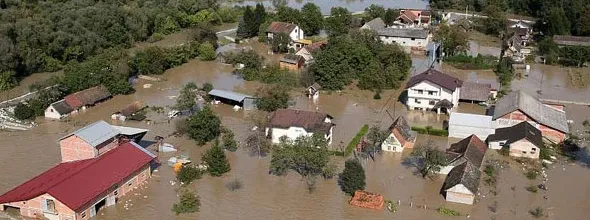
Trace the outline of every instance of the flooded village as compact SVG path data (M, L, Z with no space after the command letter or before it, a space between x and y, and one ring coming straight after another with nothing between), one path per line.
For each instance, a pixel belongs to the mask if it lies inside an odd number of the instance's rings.
M269 85L258 80L247 80L238 72L244 66L225 63L219 50L215 60L207 61L193 58L158 75L141 75L130 80L134 93L112 95L107 88L99 86L69 94L46 108L43 115L28 121L15 121L0 113L0 121L24 125L0 131L0 182L0 219L279 219L585 219L590 212L590 159L586 141L589 126L583 123L590 118L590 66L570 67L531 62L516 66L514 80L503 86L493 68L469 69L447 62L434 38L435 20L425 1L375 1L326 1L318 4L323 14L329 15L331 7L341 5L351 12L361 11L373 4L402 9L396 16L396 25L387 25L383 21L367 20L354 29L370 29L383 42L401 45L412 61L407 74L399 87L390 89L361 89L358 80L336 91L316 82L290 88L288 106L269 113L255 108L257 96ZM249 136L266 130L265 137L279 146L284 135L292 140L320 132L328 142L329 162L337 167L334 178L316 177L310 190L308 178L290 170L287 175L272 175L270 169L273 151L263 156L253 154L247 146ZM221 121L221 126L234 132L238 148L235 152L223 150L231 167L230 171L218 177L205 175L189 184L181 183L177 176L177 161L190 160L188 166L200 168L207 165L202 156L217 144L212 140L201 146L186 135L177 135L177 122L201 111L207 105ZM303 35L290 38L290 45L299 49L285 53L273 52L273 43L259 42L257 37L234 42L237 24L224 24L217 34L219 46L237 51L251 50L264 58L264 68L278 67L301 74L308 69L319 50L332 43L323 29L318 42ZM380 208L358 205L369 201L355 199L343 192L338 174L342 173L348 160L358 161L364 170L366 185L359 192L378 195ZM16 87L0 93L3 108L10 109L23 100L17 97L32 92L28 86L64 74L57 72L31 74ZM423 146L432 146L446 158L439 168L423 178L413 152ZM165 48L188 44L192 36L184 29L155 42L139 42L129 49L132 53L154 46ZM205 92L192 90L200 107L184 112L174 109L188 82L200 86L209 82L214 90ZM187 188L199 197L198 212L178 214L171 210ZM501 56L501 42L496 47L478 46L483 42L469 41L469 55ZM579 137L578 145L583 146L574 157L559 153L557 149L572 137ZM377 127L386 135L372 147L366 134L358 138L364 127ZM278 23L289 32L299 28L298 24ZM287 1L287 7L302 8L301 1ZM543 159L544 149L553 148L551 156ZM228 186L237 179L241 186L235 190ZM232 4L254 6L256 2L246 1ZM272 8L274 1L263 1L265 7ZM272 34L272 22L266 34Z

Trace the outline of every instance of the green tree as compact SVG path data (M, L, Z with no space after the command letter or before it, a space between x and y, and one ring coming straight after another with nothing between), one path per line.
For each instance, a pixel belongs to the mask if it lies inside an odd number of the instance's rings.
M262 23L264 23L267 18L268 15L267 14L263 4L261 3L257 3L254 11L254 15L256 27L256 29L252 29L251 31L252 31L251 35L254 36L255 36L258 34L259 28Z
M212 176L218 177L223 175L225 173L229 172L231 169L230 165L223 151L217 142L215 145L205 152L202 157L202 161L203 161L207 164L208 168L207 169L208 173Z
M381 144L388 136L390 133L390 131L386 130L381 130L379 126L375 125L371 126L368 133L367 134L367 139L371 145Z
M197 85L193 82L188 82L190 83L185 84L183 88L180 90L180 94L176 100L175 109L181 111L191 110L196 104L196 90L198 89Z
M381 18L383 19L386 12L385 8L381 5L372 4L368 7L364 9L365 13L364 14L365 18L369 21L374 19L377 18Z
M590 5L586 5L585 9L584 10L580 15L579 21L574 24L577 24L578 26L578 34L584 36L590 36Z
M270 154L272 144L268 138L266 138L265 134L262 132L255 132L247 137L246 142L246 147L248 151L251 156L256 156L261 157L266 156L269 152Z
M207 93L214 89L213 85L211 83L207 82L206 82L202 84L201 90L207 92Z
M281 86L274 86L268 87L262 89L258 91L257 98L255 102L258 109L265 111L271 112L279 109L288 107L288 103L290 96L287 89Z
M180 199L179 203L177 203L173 204L172 212L173 210L177 215L187 213L191 213L198 212L199 210L200 205L200 201L199 197L194 194L193 192L186 190L180 195Z
M165 71L166 67L166 63L165 56L166 52L162 48L158 47L149 47L144 50L138 51L132 59L130 63L131 70L132 74L136 75L143 74L141 75L157 74L161 74Z
M437 32L435 33L434 38L435 41L442 43L443 50L447 56L453 56L453 55L466 52L469 47L467 34L462 31L456 26L451 26L444 24L442 24Z
M15 108L14 111L15 118L19 119L20 120L24 120L33 118L35 116L35 112L34 111L29 105L22 103L18 103Z
M17 84L15 76L17 74L13 71L5 71L0 73L0 91L4 91L12 88Z
M247 6L244 11L243 15L237 30L237 37L244 38L249 38L253 36L252 33L253 32L255 27L256 27L256 33L258 32L258 28L256 26L255 22L256 20L255 15L250 6Z
M356 190L364 190L366 184L364 179L366 179L364 170L361 164L355 159L350 159L345 162L345 167L343 171L339 176L338 184L339 184L343 192L347 194L352 196Z
M215 48L219 45L217 43L218 39L217 34L213 28L209 26L198 26L200 27L193 28L191 32L192 37L193 41L200 45L207 42Z
M227 129L224 132L224 133L222 137L222 145L223 149L233 152L234 152L237 150L238 146L237 142L235 140L235 136L233 132L231 130Z
M215 48L210 43L206 42L200 45L198 50L199 52L199 56L201 60L208 61L215 60L216 56Z
M395 21L400 14L399 10L390 8L388 8L383 16L383 21L384 21L386 25L391 26Z
M309 2L302 7L301 12L301 16L302 18L301 23L301 27L305 34L308 35L315 35L319 34L321 29L323 28L324 18L319 7L313 3Z
M178 181L179 181L185 184L189 184L195 180L200 179L202 175L202 173L200 170L193 166L184 166L178 171L177 176Z
M291 42L291 37L286 33L276 33L278 34L274 34L274 35L271 42L271 48L273 52L278 53L287 53L289 50L289 45Z
M331 10L330 17L326 18L325 28L328 33L332 36L337 36L342 35L348 33L352 20L352 15L346 8L340 7L333 7Z
M506 24L506 18L505 14L498 6L494 5L488 5L484 10L484 14L488 17L484 19L483 20L482 24L484 32L484 33L489 35L498 36L503 32L505 32Z
M219 136L220 132L221 121L218 116L216 116L210 108L207 106L188 118L188 130L187 132L190 138L196 141L198 145L203 145L207 142L213 140Z
M277 21L285 22L287 23L300 24L302 20L302 15L300 11L296 9L286 6L281 6L283 7L279 7L277 11L276 16Z
M550 36L557 35L568 35L570 32L570 23L563 9L555 7L550 9L548 14L546 18L541 18L542 20L543 29L546 35Z
M446 161L445 153L441 150L436 147L432 141L428 142L428 143L415 147L411 154L410 160L412 165L417 167L423 178L429 177L435 174L440 171L441 167L445 165Z
M293 141L283 140L278 147L273 148L271 157L270 168L270 173L276 175L286 175L289 170L295 171L302 176L316 176L321 174L329 161L329 154L327 148L327 143L322 134L315 134L311 137L302 136Z

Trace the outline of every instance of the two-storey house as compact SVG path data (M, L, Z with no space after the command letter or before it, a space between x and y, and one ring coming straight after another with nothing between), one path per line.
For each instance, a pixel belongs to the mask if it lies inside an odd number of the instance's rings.
M431 68L426 71L413 77L408 81L406 89L407 91L407 97L406 104L409 109L418 110L435 110L439 113L444 112L450 112L456 105L457 107L459 101L461 88L463 81L434 69Z

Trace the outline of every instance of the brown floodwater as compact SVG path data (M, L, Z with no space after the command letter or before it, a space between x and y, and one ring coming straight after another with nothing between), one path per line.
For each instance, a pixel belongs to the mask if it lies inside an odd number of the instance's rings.
M197 191L201 201L200 213L175 216L171 211L172 204L178 201L179 184L171 185L175 178L172 169L164 165L166 160L175 155L188 155L195 163L199 163L201 155L208 146L200 147L186 138L169 137L164 141L180 148L180 152L159 154L159 158L164 164L154 172L148 184L121 199L117 205L100 210L96 219L342 219L457 219L438 214L436 208L443 206L457 210L473 219L530 219L529 210L538 206L545 208L550 219L584 219L590 212L590 170L584 166L575 164L557 165L548 171L549 179L547 183L549 191L532 194L523 189L530 184L539 184L525 178L517 164L501 171L497 196L486 195L484 189L477 204L471 206L447 203L439 193L445 176L426 181L415 175L415 169L403 162L410 152L398 153L383 153L374 160L364 161L367 178L367 190L382 194L386 199L402 203L396 212L366 210L348 205L349 197L341 192L335 179L326 180L318 179L314 193L308 193L305 180L293 172L282 178L268 174L270 157L259 158L251 156L243 149L227 154L232 171L220 178L206 176L186 188ZM135 100L141 100L152 106L172 106L180 88L189 81L199 84L210 82L217 88L237 91L253 95L261 84L254 82L246 82L231 74L232 67L218 63L193 60L186 64L166 71L161 82L138 80L135 86L137 91L133 95L117 96L86 111L68 118L66 122L56 122L38 118L39 126L30 131L18 132L0 132L0 172L0 194L59 163L58 138L73 130L96 120L104 120L113 124L150 129L144 140L153 140L156 135L167 136L173 132L175 126L167 121L165 114L149 113L150 122L118 122L110 120L110 115ZM392 123L392 119L403 114L412 126L427 126L440 127L449 116L409 111L397 100L402 89L383 92L381 101L372 99L373 92L346 89L341 92L321 93L316 103L303 96L303 88L292 91L294 108L325 112L335 117L335 128L333 148L338 149L346 145L364 124L386 127ZM255 124L249 117L258 112L233 111L230 106L220 104L213 107L214 111L220 115L223 125L234 131L238 142L243 141ZM446 148L451 142L445 138L419 135L418 144L432 141L441 148ZM478 112L485 111L484 107L462 102L458 109L462 112ZM244 187L234 192L227 189L224 184L237 178L243 182ZM424 66L425 58L414 58L416 73ZM452 75L463 78L471 72L448 69ZM494 214L488 208L496 200L499 209ZM331 158L342 169L344 158ZM490 77L489 72L476 73L482 77ZM579 117L588 116L590 111L585 110ZM142 88L147 83L152 84L152 88Z

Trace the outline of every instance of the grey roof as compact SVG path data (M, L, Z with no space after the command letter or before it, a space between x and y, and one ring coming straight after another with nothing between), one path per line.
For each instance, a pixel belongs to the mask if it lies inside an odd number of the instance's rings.
M303 57L299 55L293 54L287 54L279 61L282 62L293 64L296 64L301 61L302 61Z
M536 128L528 122L522 122L511 127L499 128L495 130L495 134L488 136L487 141L502 141L502 140L506 141L506 144L510 144L523 139L527 139L531 143L540 148L543 147L542 135L541 131Z
M495 79L491 79L481 78L474 72L469 72L467 76L465 81L470 82L488 84L490 84L492 89L496 91L500 91L500 87L501 87L500 83Z
M111 125L112 128L119 131L120 134L125 135L134 135L150 131L146 129L145 129L130 127L119 126Z
M465 113L451 112L449 121L449 125L459 125L480 128L494 128L492 121L492 116L483 115L471 114Z
M52 107L61 115L67 114L73 111L73 108L66 103L64 99L61 100L51 104Z
M478 169L482 165L487 149L487 145L480 139L476 135L472 135L458 142L451 145L446 151L447 155L457 155L452 161L447 160L447 162L453 163L456 159L462 158L476 166ZM446 157L449 159L449 156Z
M238 102L242 102L244 99L249 98L253 98L253 97L248 95L231 91L215 89L213 89L207 94L209 95L226 99Z
M367 29L376 30L387 27L386 26L386 25L382 19L380 18L376 18L370 21L365 23L361 28L362 29Z
M569 129L565 112L548 106L542 103L535 98L520 90L509 93L497 101L493 113L493 119L495 120L514 111L519 110L537 122L544 125L565 133L569 133Z
M478 167L470 162L466 161L460 165L455 167L450 171L445 180L443 187L445 191L459 184L463 185L468 189L475 195L477 193L481 174Z
M419 29L395 28L383 28L381 29L377 29L376 31L379 36L397 37L410 38L415 38L426 39L428 36L429 30Z
M122 132L114 128L109 124L102 120L93 123L77 130L59 139L62 140L73 135L75 135L83 140L92 146L95 147L116 136Z
M463 100L478 101L482 102L487 101L490 96L490 91L492 90L491 85L491 84L480 83L470 82L464 81L461 88L460 99Z

